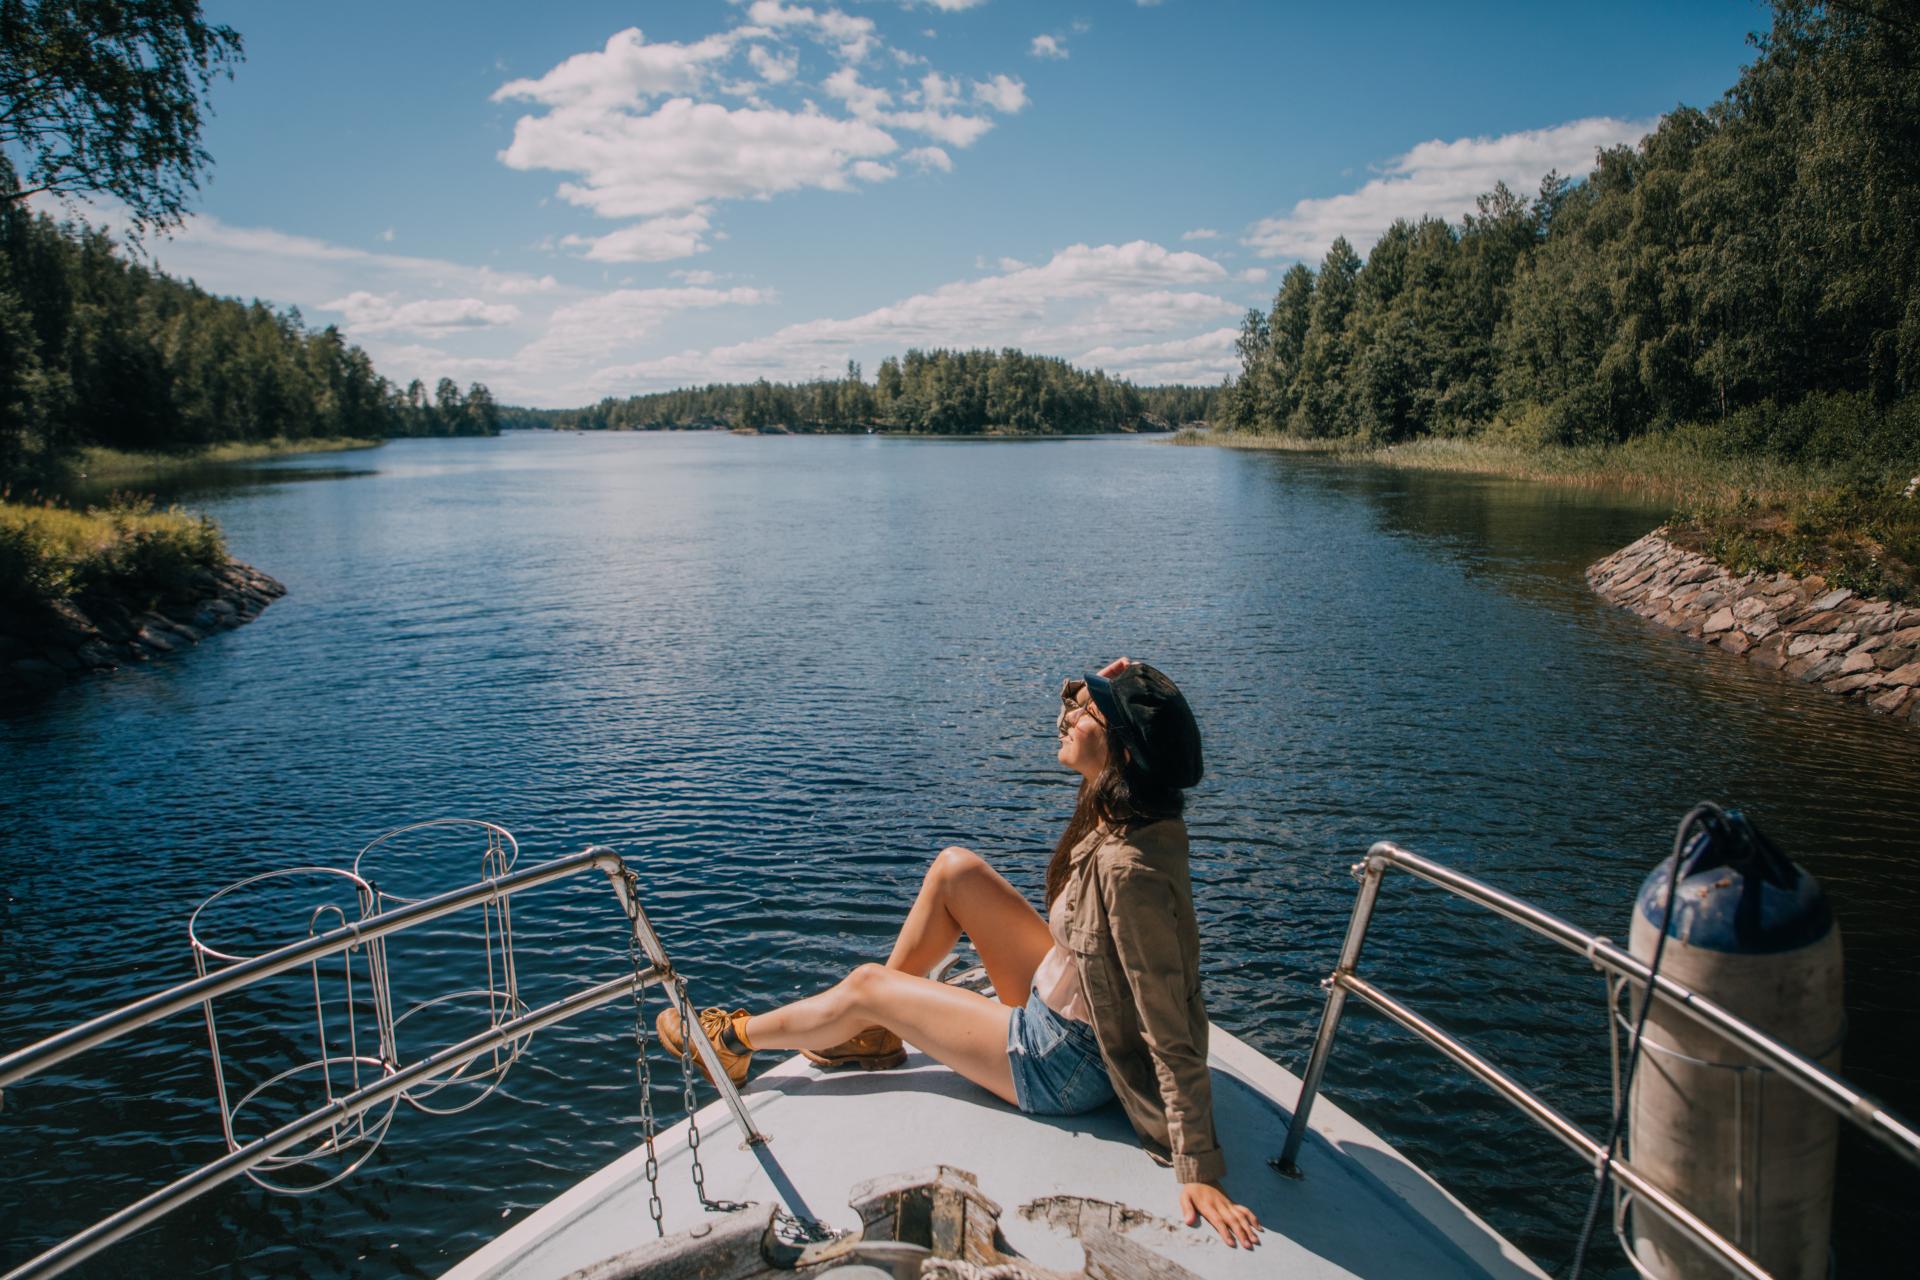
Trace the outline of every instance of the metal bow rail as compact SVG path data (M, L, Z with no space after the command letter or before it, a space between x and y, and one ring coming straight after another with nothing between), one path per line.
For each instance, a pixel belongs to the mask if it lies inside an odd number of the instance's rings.
M1297 1161L1349 993L1359 998L1432 1045L1585 1159L1598 1173L1603 1167L1636 1205L1646 1205L1680 1229L1730 1273L1752 1280L1773 1280L1768 1271L1691 1210L1605 1146L1484 1057L1356 972L1384 874L1397 867L1555 942L1590 962L1608 980L1610 1024L1619 985L1631 984L1724 1039L1914 1165L1920 1166L1920 1132L1835 1074L1672 979L1650 972L1648 965L1606 939L1587 932L1512 895L1383 840L1351 869L1360 885L1336 968L1321 984L1329 995L1282 1153L1270 1162L1283 1173L1299 1176Z
M177 1014L200 1010L208 1021L228 1154L171 1182L8 1272L2 1280L48 1277L66 1270L221 1184L253 1171L283 1170L320 1154L353 1155L352 1167L364 1159L389 1117L366 1123L368 1113L406 1099L417 1106L448 1081L495 1082L532 1035L586 1011L631 996L636 1003L636 1065L643 1091L647 1083L644 1027L637 1002L647 986L666 985L686 1028L694 1026L683 978L675 971L639 900L637 876L614 851L597 846L516 872L502 845L490 838L484 878L465 887L417 900L365 895L362 918L350 920L339 906L317 906L308 913L310 932L324 919L340 919L338 926L208 972L206 960L228 958L193 934L198 977L0 1057L0 1098L5 1090L74 1057ZM390 1007L378 1006L379 1055L364 1054L358 1046L344 1059L326 1057L324 1025L322 1058L301 1068L324 1072L349 1058L357 1068L350 1091L336 1094L328 1073L325 1105L253 1139L238 1139L220 1072L220 1047L213 1002L277 976L304 969L314 974L315 1007L325 1024L319 962L339 956L350 968L356 953L368 967L380 1000L386 999L385 939L475 907L486 922L491 1013L485 1029L409 1063L398 1060ZM510 974L511 958L500 951L510 896L587 872L604 873L627 920L632 971L531 1009L496 981L495 959ZM700 1058L747 1143L759 1148L765 1142L706 1037L687 1033L681 1038ZM647 1146L653 1143L651 1099L642 1097ZM370 892L373 887L353 873L332 872ZM697 1139L690 1134L701 1201L709 1205L697 1171ZM483 1057L489 1062L478 1075L462 1075ZM690 1069L686 1086L690 1121L694 1102Z

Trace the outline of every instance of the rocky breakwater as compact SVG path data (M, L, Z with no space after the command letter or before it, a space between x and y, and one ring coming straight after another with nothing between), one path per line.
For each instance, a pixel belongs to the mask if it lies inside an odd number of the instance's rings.
M1860 700L1870 709L1920 726L1920 608L1902 607L1886 600L1860 597L1821 578L1751 573L1735 576L1709 557L1675 546L1658 530L1589 567L1586 579L1598 594L1651 620L1838 695Z
M280 582L236 561L217 568L196 570L183 589L156 601L150 609L94 592L36 610L0 614L0 701L15 701L59 686L89 672L107 671L129 663L148 661L195 644L211 633L249 622L287 590Z

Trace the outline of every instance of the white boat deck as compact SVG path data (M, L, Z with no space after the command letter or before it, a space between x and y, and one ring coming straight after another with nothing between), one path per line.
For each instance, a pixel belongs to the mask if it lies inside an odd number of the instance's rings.
M1230 1163L1225 1190L1256 1212L1265 1230L1258 1250L1230 1250L1206 1225L1188 1229L1176 1219L1173 1173L1149 1160L1117 1106L1074 1118L1029 1118L920 1054L894 1072L820 1071L796 1056L753 1080L743 1098L770 1143L750 1151L725 1107L717 1101L699 1113L706 1186L715 1199L764 1202L796 1195L810 1214L839 1229L860 1225L847 1203L853 1187L870 1179L945 1165L973 1172L983 1193L1003 1207L999 1226L1012 1247L1041 1265L1074 1272L1083 1264L1082 1247L1067 1231L1021 1215L1021 1206L1045 1197L1068 1195L1124 1204L1155 1218L1127 1229L1126 1237L1208 1280L1363 1277L1369 1280L1444 1280L1447 1276L1545 1280L1545 1273L1395 1150L1321 1095L1297 1180L1281 1176L1266 1161L1280 1150L1299 1079L1215 1026L1211 1033L1216 1125ZM543 1207L447 1272L444 1280L552 1280L653 1239L642 1148L635 1149ZM661 1190L668 1234L692 1227L704 1217L693 1198L683 1121L658 1139Z

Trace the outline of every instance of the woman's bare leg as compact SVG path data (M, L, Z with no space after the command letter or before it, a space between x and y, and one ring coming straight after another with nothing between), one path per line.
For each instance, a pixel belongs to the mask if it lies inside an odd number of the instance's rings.
M821 1049L836 1045L871 1025L883 1025L942 1063L1010 1103L1017 1103L1006 1047L1011 1010L1007 1006L968 991L880 965L865 964L830 990L748 1019L743 1032L754 1049Z
M1034 972L1053 943L1045 921L1009 882L973 851L956 846L943 849L931 864L885 967L919 977L950 952L963 931L972 941L1003 1004L1017 1007L1025 1003Z

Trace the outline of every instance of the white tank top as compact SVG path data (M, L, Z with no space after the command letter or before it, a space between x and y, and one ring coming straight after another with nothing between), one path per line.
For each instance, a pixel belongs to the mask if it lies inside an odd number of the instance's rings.
M1054 943L1036 969L1033 980L1034 989L1049 1008L1064 1018L1090 1023L1089 1012L1074 956L1064 945L1065 920L1061 907L1066 895L1064 890L1051 905L1047 924Z

